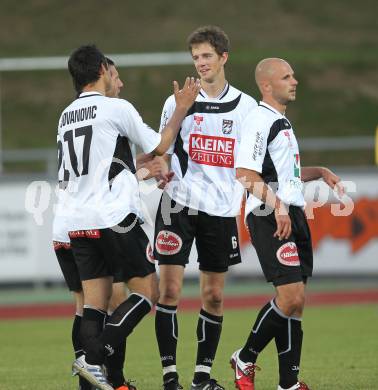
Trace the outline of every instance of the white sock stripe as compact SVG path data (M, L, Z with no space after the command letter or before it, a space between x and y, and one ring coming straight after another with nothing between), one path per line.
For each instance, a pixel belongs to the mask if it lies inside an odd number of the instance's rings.
M273 309L277 314L283 318L288 319L291 317L285 315L278 307L274 302L273 298L270 303Z
M168 314L175 314L177 313L177 309L167 309L162 307L158 305L156 305L156 311L158 311Z
M141 294L134 292L130 294L129 297L132 295L134 295L138 296L146 301L147 301L147 302L149 305L151 309L153 306L151 300L149 299L145 296Z
M203 319L202 326L202 339L197 341L199 342L197 343L201 343L205 341L206 340L205 327L205 322ZM201 318L201 315L200 316Z
M163 368L163 375L168 374L166 373L177 372L177 370L176 365L170 365L172 366L164 367Z
M83 313L79 313L77 312L76 311L75 316L81 317L82 319Z
M291 320L289 317L288 322L288 348L284 351L278 353L278 355L281 355L286 353L290 351L291 351Z
M196 365L195 368L195 372L204 372L210 374L211 370L212 367L207 366L203 365Z
M175 315L173 312L172 317L172 337L176 339L177 341L178 339L178 335L177 337L178 331L176 335L175 333Z
M122 324L128 316L130 314L140 305L142 304L144 300L142 298L136 305L131 308L117 324L111 323L108 322L107 325L112 326L118 327L122 325Z
M222 323L211 319L207 317L202 314L199 314L199 318L203 319L203 320L213 324L219 325L223 324Z
M273 308L271 306L271 308L267 310L267 311L262 317L255 330L254 328L252 331L255 335L257 333L261 325L265 318Z

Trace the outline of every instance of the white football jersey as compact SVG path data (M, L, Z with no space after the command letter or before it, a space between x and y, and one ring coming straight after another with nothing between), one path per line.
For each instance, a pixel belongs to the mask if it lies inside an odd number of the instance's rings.
M109 228L119 223L130 213L134 213L142 219L138 182L135 176L135 144L139 145L145 153L151 153L160 143L161 135L146 125L134 107L126 100L106 97L97 92L87 92L82 94L64 110L60 118L58 129L59 139L62 145L62 163L68 177L68 182L64 198L64 210L69 231L79 230Z
M174 176L166 188L167 194L179 204L217 216L230 217L238 215L243 194L243 187L235 178L235 160L241 136L241 125L243 120L252 109L256 107L257 103L252 97L227 84L222 93L216 98L209 98L202 89L195 102L187 114L181 126L180 132L168 151L172 155L171 166ZM166 101L163 109L160 128L162 130L171 116L175 108L175 101L174 96L170 96Z
M303 207L305 203L302 192L302 188L300 158L297 140L291 125L288 119L274 108L264 102L260 102L258 107L253 110L248 116L243 123L243 128L241 144L237 158L236 167L249 169L260 173L263 179L283 202L288 205ZM246 204L246 216L255 208L261 205L261 201L249 193Z

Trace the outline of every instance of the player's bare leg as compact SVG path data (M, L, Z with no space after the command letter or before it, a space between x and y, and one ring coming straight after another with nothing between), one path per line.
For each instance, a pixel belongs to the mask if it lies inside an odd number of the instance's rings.
M140 294L147 298L154 304L158 301L159 295L159 290L157 277L155 272L144 277L135 277L131 279L127 282L128 289L130 290L130 293Z
M180 265L160 265L160 280L159 284L160 296L158 303L156 306L155 329L163 370L163 375L164 389L169 390L174 390L182 388L178 381L178 376L176 368L176 353L178 334L177 307L181 294L184 272L184 267Z

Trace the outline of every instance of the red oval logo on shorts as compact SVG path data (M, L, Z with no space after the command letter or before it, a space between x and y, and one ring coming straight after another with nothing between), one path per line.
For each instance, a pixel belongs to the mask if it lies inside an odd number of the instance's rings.
M157 236L155 245L158 253L164 255L172 255L177 254L180 250L182 246L182 239L175 233L165 230L161 230Z
M146 248L146 256L147 260L153 264L155 264L156 259L155 258L153 254L153 250L151 245L149 241Z
M300 264L297 248L296 244L293 242L288 242L284 244L277 250L277 251L276 255L279 262L285 265L290 266L299 266Z

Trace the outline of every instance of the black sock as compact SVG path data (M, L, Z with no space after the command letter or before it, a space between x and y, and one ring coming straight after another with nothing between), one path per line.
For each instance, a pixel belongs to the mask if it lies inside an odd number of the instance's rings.
M84 352L82 344L80 337L80 330L82 318L83 317L77 314L76 314L74 318L73 324L72 327L72 343L74 351L75 357L78 358L82 355L84 354Z
M298 382L298 378L302 345L303 333L301 325L301 319L290 317L288 320L288 325L284 332L281 332L276 335L275 339L278 355L280 379L279 383L281 387L287 389L289 388Z
M239 356L242 361L255 363L258 355L275 336L282 329L287 329L288 318L280 311L272 300L261 309L258 315L252 330L243 349L240 352Z
M95 309L89 306L85 305L83 311L83 317L81 323L80 337L86 354L86 359L87 363L92 364L98 364L98 365L103 363L103 357L98 354L99 338L103 330L106 317L106 313L98 309Z
M179 378L176 369L176 354L178 334L177 306L164 305L159 303L156 305L155 326L155 330L163 371L163 378L164 382L172 378Z
M126 349L126 338L114 349L114 354L109 356L105 356L105 364L107 372L107 378L112 385L116 388L122 386L126 382L123 371L125 361ZM107 313L107 322L111 315Z
M102 347L98 356L98 358L102 355L103 357L113 355L117 346L124 342L128 335L132 332L135 327L151 309L152 306L150 301L142 295L133 292L121 305L119 305L109 319L100 338L100 343L99 347Z
M197 335L198 345L195 372L193 380L193 384L198 384L207 380L210 379L210 373L218 346L222 328L223 317L214 315L207 312L203 309L201 309L197 326Z
M126 342L125 338L121 343L114 348L114 354L106 357L105 361L105 365L107 369L107 377L110 383L116 388L122 386L126 381L123 373L123 369L125 360Z
M72 343L76 359L77 358L78 358L84 354L84 351L80 337L80 329L82 320L82 316L77 314L76 314L74 318L73 324L72 327ZM79 381L80 389L83 390L90 390L92 389L92 385L82 377L79 377Z

